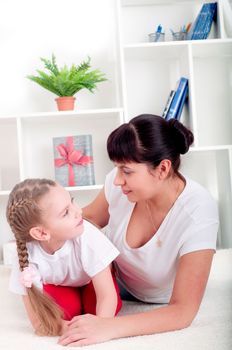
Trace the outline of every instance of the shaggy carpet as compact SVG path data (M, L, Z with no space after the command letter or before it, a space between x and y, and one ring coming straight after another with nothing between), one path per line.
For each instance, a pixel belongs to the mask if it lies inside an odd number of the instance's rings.
M136 349L143 350L147 349L162 350L194 350L198 349L203 350L232 350L232 274L231 270L232 262L232 249L226 250L218 250L214 258L213 265L204 298L197 316L189 328L178 331L146 336L141 336L119 339L100 344L93 345L84 347L85 350L123 350ZM0 264L0 308L1 312L0 327L0 350L43 350L52 350L65 349L59 345L58 346L56 337L39 337L34 334L25 313L23 305L20 297L9 292L8 289L8 282L10 269ZM128 314L149 309L155 305L131 302L124 302L121 314Z

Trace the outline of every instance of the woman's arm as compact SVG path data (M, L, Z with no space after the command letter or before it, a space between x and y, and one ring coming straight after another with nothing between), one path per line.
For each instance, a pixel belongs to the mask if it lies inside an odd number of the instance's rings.
M83 217L94 224L101 228L107 225L109 219L108 204L108 203L105 196L104 189L102 189L92 203L91 203L82 209L83 211Z
M214 251L209 249L186 254L179 259L178 267L171 299L169 305L141 313L112 318L102 318L91 315L77 316L70 322L69 329L60 339L59 343L63 345L70 345L74 346L85 345L106 341L112 339L131 336L151 334L181 329L189 326L197 313L205 290L212 262Z
M117 295L113 281L113 280L110 267L109 266L100 272L92 278L92 282L95 290L97 303L96 306L96 315L102 317L112 317L115 315L117 304Z

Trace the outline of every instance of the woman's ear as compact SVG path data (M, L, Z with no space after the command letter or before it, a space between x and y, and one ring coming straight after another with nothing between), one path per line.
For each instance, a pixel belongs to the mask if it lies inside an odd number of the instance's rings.
M30 236L36 240L41 241L48 241L50 239L50 235L49 233L44 231L43 227L37 226L30 228L29 234L32 235Z
M158 166L159 175L159 179L162 180L164 180L169 175L172 164L170 160L166 159L165 159L163 160L162 160Z

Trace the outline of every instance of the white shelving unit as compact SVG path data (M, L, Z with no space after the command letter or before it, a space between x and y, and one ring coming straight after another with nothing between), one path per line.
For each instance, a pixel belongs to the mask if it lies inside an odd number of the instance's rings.
M169 29L177 30L183 25L194 21L204 1L118 0L111 0L114 13L115 33L111 39L115 41L110 65L114 67L111 76L110 87L111 95L105 88L105 109L76 110L71 112L25 113L0 117L0 167L1 171L0 204L0 246L12 237L5 216L5 208L10 190L19 181L28 177L43 177L54 178L52 137L84 134L92 134L95 177L97 185L91 186L66 188L77 196L80 204L84 205L94 198L103 185L105 175L113 167L106 154L106 140L109 133L119 125L137 115L143 113L162 114L170 90L174 88L181 75L189 78L189 99L182 112L181 121L193 130L195 137L195 142L189 153L182 159L182 170L185 175L194 179L207 188L218 202L220 217L220 230L217 247L232 247L232 218L231 214L232 200L232 39L228 38L225 29L221 1L218 1L218 16L208 39L195 41L172 41ZM165 29L165 43L148 43L148 34L153 31L160 23ZM104 97L101 93L99 104L95 95L95 103L104 106Z
M232 40L228 38L224 27L225 19L223 15L222 2L218 1L217 21L213 25L208 40L180 41L172 41L170 27L175 31L188 22L193 22L200 10L203 3L208 1L197 1L121 0L118 9L119 14L120 42L122 62L122 88L125 114L125 120L129 120L137 114L148 113L162 115L163 110L170 90L174 89L179 78L183 75L189 79L189 99L182 112L181 121L188 127L192 129L195 137L194 145L186 156L182 160L182 172L200 183L207 188L218 202L220 217L220 229L218 237L218 247L232 247L232 219L231 215L232 199L232 63ZM165 30L165 42L155 43L148 43L148 34L154 31L160 23Z
M0 166L1 170L0 215L1 238L2 244L12 238L5 216L5 209L9 193L13 186L22 179L38 177L55 178L53 147L53 137L87 134L91 134L92 138L95 178L96 185L88 186L70 187L66 188L78 198L78 202L83 206L91 201L102 187L104 182L105 176L112 168L112 164L107 157L106 148L106 140L111 131L123 122L123 110L119 108L111 108L113 109L83 110L61 112L40 113L14 116L15 117L0 118L0 148L2 153Z

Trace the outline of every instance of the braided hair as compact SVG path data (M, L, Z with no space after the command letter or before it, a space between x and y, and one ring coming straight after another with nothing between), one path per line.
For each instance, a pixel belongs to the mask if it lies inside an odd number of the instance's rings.
M35 226L41 223L41 210L38 203L42 196L49 192L50 188L57 185L54 181L47 179L26 179L15 186L9 196L6 212L7 220L15 237L16 241L19 265L20 270L22 271L29 266L27 243L33 240L30 234L30 229ZM47 295L42 293L37 287L32 284L31 288L26 288L30 303L38 319L38 327L35 328L38 335L48 335L52 336L61 334L62 326L62 313L59 307Z

